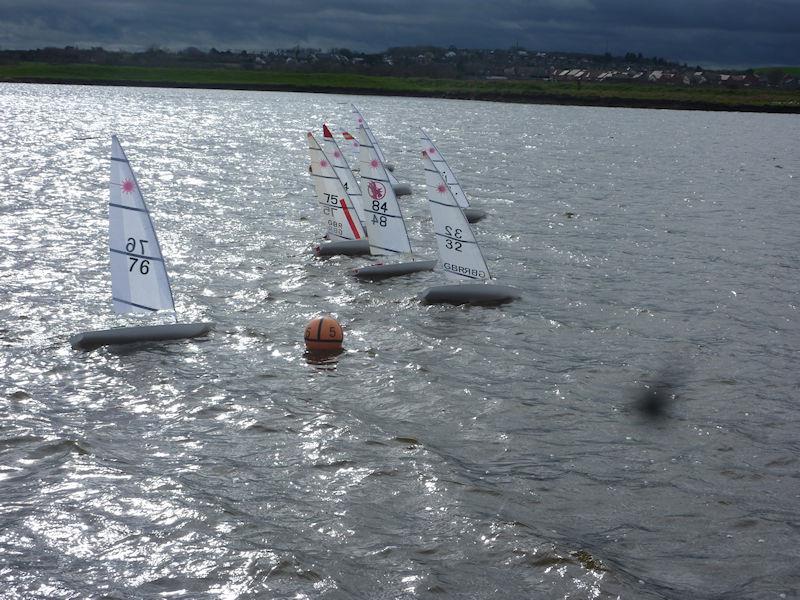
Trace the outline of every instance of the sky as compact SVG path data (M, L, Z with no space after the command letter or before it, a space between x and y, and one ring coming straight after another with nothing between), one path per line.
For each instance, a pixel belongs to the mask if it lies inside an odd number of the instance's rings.
M0 0L0 49L29 49L50 46L103 47L109 49L142 50L154 46L176 50L191 46L219 50L268 50L293 47L342 48L377 53L390 47L424 45L465 48L509 48L515 43L529 50L621 54L632 52L705 67L800 66L800 0L347 0L37 0Z

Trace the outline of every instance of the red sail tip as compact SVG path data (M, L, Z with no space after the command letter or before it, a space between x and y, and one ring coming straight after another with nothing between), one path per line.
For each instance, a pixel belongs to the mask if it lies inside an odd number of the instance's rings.
M323 134L325 138L333 138L333 136L326 124L323 124Z

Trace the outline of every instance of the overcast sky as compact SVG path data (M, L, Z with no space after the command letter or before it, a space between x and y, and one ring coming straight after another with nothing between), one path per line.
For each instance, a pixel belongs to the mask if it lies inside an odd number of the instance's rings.
M392 46L429 45L468 48L507 48L516 43L531 50L623 54L630 51L708 67L721 66L738 67L776 65L800 65L800 0L347 0L111 0L0 0L0 49L21 49L68 45L138 50L154 45L174 49L195 46L202 48L262 50L300 46L328 49L336 46L375 53Z

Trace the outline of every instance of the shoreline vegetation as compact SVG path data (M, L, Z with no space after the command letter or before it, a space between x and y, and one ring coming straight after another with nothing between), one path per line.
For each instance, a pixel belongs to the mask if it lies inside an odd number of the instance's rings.
M20 62L0 65L0 83L31 83L216 89L423 97L519 103L691 110L783 113L800 114L800 91L757 88L738 89L614 83L497 79L448 79L417 77L397 77L343 73L310 73L230 69L115 66L84 64L52 64L29 62Z

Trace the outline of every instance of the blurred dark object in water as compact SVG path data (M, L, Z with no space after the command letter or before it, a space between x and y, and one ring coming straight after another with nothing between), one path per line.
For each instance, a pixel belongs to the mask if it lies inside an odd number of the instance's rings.
M647 384L644 390L640 392L634 402L634 407L641 413L650 418L655 418L666 417L670 406L675 398L674 388L671 383L662 381L654 384Z
M676 400L678 391L688 373L683 369L672 367L663 370L654 378L640 382L644 389L640 389L634 393L633 408L646 417L654 419L668 417L670 409Z

